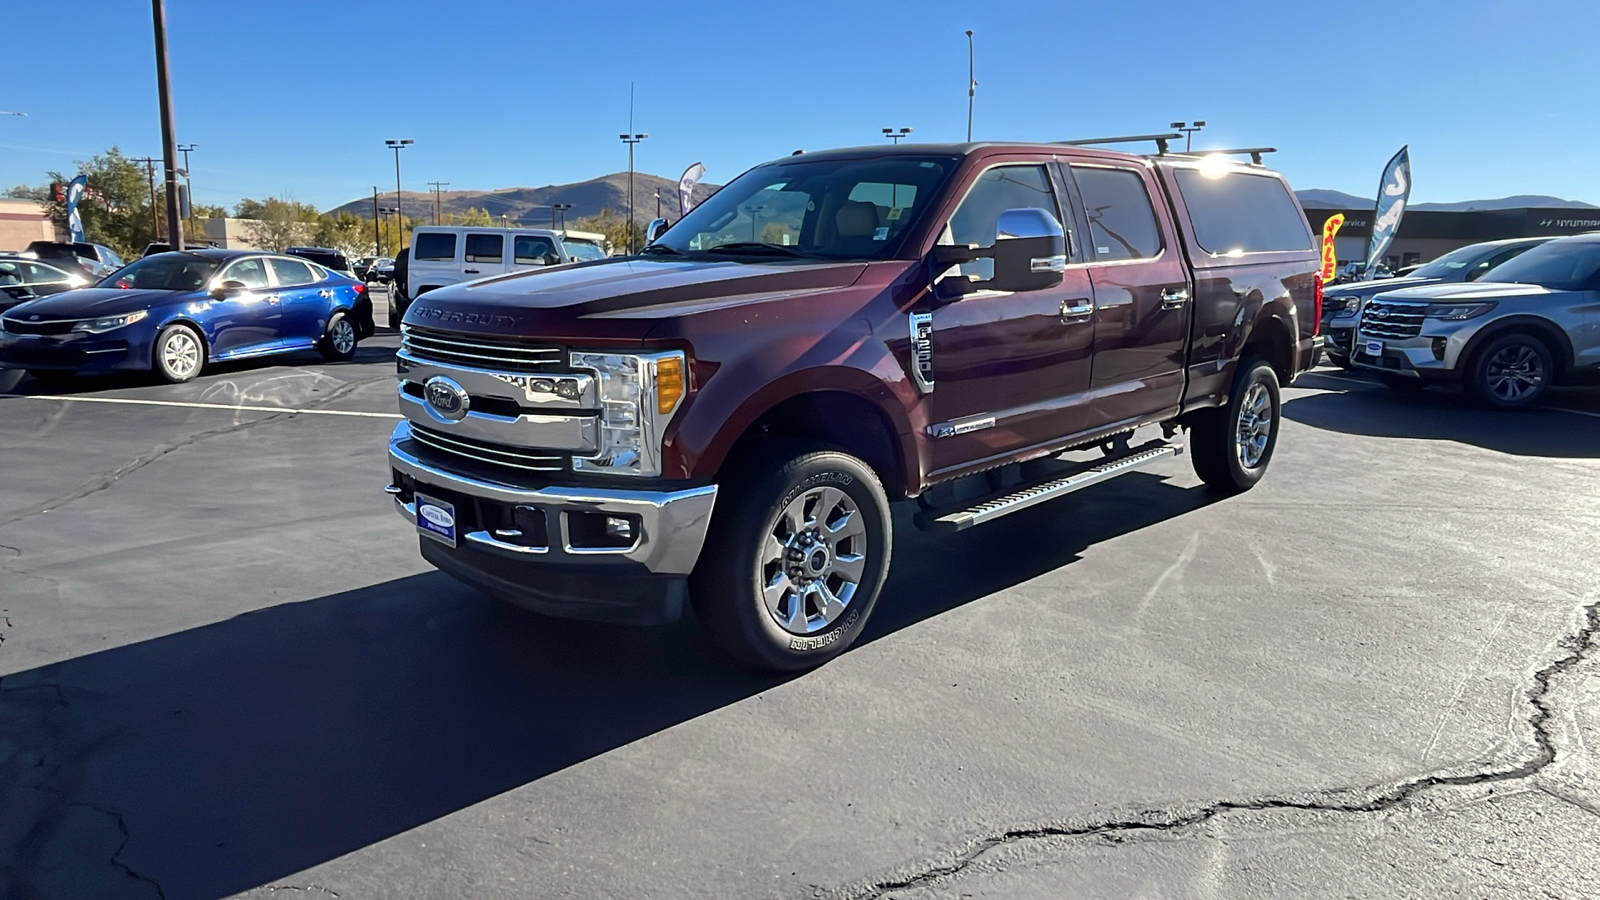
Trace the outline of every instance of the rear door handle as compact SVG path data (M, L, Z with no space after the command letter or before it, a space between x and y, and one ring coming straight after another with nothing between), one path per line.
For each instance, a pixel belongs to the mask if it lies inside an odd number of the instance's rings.
M464 274L480 274L480 271L475 269L464 269Z
M1189 292L1185 289L1166 289L1161 292L1162 307L1165 309L1174 309L1182 307L1190 298Z
M1092 315L1095 309L1092 301L1088 298L1076 298L1068 300L1064 300L1061 305L1060 312L1061 318L1064 323L1070 323L1083 320Z

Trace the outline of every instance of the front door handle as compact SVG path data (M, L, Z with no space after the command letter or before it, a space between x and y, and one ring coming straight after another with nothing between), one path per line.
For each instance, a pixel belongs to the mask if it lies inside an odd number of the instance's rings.
M1176 309L1182 307L1190 298L1190 293L1185 289L1166 289L1161 292L1162 308L1167 309Z
M480 271L476 269L463 269L464 274L480 274Z
M1084 320L1091 316L1095 309L1092 301L1088 298L1076 298L1062 301L1060 312L1061 318L1064 323L1071 323Z

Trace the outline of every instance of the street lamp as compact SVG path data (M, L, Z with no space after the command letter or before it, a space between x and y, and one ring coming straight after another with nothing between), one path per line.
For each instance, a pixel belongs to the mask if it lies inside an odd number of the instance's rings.
M561 224L559 229L564 235L565 231L564 219L566 211L572 209L574 205L570 203L558 204L551 204L552 215L551 220L551 226L552 230L557 229L557 218L559 214Z
M635 145L650 136L646 133L620 134L620 138L628 147L629 164L628 181L628 254L632 254L634 250L633 243L633 231L635 211L634 204L634 157Z
M1204 128L1207 123L1203 120L1198 120L1191 123L1180 121L1173 122L1170 127L1176 131L1184 132L1186 136L1186 142L1185 153L1189 153L1192 148L1192 134Z
M189 160L189 153L197 149L198 145L192 143L175 146L176 150L183 154L183 173L185 181L185 191L188 196L191 229L193 225L193 202L191 170Z
M899 141L912 133L913 129L909 127L902 127L897 130L889 128L883 128L882 132L885 137L891 139L897 147Z
M395 212L400 213L403 208L403 201L401 195L401 184L400 151L415 142L411 139L395 140L386 140L386 146L394 150L395 158L396 184L396 207Z
M377 211L386 223L390 216L399 212L399 210L387 207L380 207ZM398 256L398 247L400 240L398 232L394 238L395 248L389 255ZM396 216L397 224L400 218Z

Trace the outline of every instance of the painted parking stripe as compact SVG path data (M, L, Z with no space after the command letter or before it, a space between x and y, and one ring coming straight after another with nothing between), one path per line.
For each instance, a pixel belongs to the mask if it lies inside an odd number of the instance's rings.
M319 415L395 419L404 418L400 414L359 411L295 408L259 405L235 405L211 403L139 399L73 396L24 395L23 399L50 401L118 404L239 411L254 411L303 415Z

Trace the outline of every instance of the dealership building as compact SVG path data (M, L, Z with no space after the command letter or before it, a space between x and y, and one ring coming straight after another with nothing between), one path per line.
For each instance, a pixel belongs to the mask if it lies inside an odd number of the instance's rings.
M1600 229L1600 209L1570 208L1515 208L1494 210L1452 211L1409 210L1405 212L1397 236L1384 259L1391 270L1429 261L1451 250L1474 243L1520 237L1572 235ZM1335 241L1339 264L1365 261L1374 209L1329 208L1313 204L1305 207L1306 218L1319 236L1329 217L1343 213L1346 219Z

